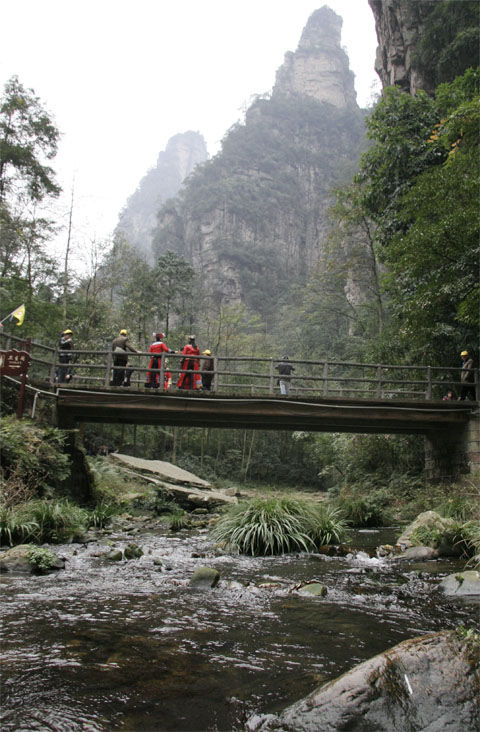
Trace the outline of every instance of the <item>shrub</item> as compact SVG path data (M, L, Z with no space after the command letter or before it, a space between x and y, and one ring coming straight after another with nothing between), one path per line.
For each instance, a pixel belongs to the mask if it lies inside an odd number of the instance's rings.
M16 497L21 486L27 491L35 495L51 495L53 489L69 475L69 458L62 450L65 438L64 434L58 429L51 427L42 428L26 420L19 420L12 416L0 419L0 447L1 463L5 479L5 483L2 490L3 494L3 504L8 505L13 505L17 502Z
M334 509L319 506L306 501L284 496L255 499L234 506L218 521L212 531L212 538L216 540L232 551L253 556L282 554L294 551L314 551L316 547L334 538L339 541L344 532L345 526Z
M388 497L384 491L374 491L368 495L364 496L357 495L355 496L343 496L339 498L337 503L338 507L346 521L353 526L357 527L374 526L383 526L391 522L391 515L388 509Z
M49 550L41 547L33 546L28 550L27 559L37 573L42 574L50 570L54 565L56 561L56 556Z

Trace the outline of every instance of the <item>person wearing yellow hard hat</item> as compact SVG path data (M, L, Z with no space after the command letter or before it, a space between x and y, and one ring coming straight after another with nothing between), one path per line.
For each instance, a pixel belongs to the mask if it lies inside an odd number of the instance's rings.
M139 352L128 343L128 333L126 329L121 329L119 335L112 341L113 363L113 376L110 386L131 386L130 381L133 371L128 361L128 352L138 353Z
M474 363L472 358L467 350L463 350L460 355L462 359L461 384L461 391L459 399L464 400L470 398L475 401L476 400L475 379Z
M214 374L214 360L211 356L211 352L208 348L201 354L208 357L203 360L201 371L202 369L202 388L206 390L210 391L213 378Z
M59 366L56 373L56 381L59 383L70 382L73 377L73 370L70 364L71 364L74 355L70 352L74 350L73 337L73 331L70 329L65 329L61 334L58 345L59 351Z

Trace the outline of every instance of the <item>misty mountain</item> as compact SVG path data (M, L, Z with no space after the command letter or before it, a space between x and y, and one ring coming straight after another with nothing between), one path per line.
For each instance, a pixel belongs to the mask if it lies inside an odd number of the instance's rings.
M197 168L186 182L179 196L165 204L160 211L153 242L155 256L172 249L192 263L213 307L243 302L266 322L272 322L279 307L291 301L295 289L304 284L321 255L329 229L327 210L331 202L331 188L351 178L364 143L364 112L357 106L353 77L345 51L341 47L342 19L326 6L312 13L302 34L297 50L286 54L283 65L278 69L272 94L257 98L246 112L245 120L233 126L223 140L221 151L212 159Z
M146 255L148 260L152 261L152 231L157 222L156 215L161 205L170 198L178 193L183 182L198 164L207 160L208 155L205 141L202 135L197 132L189 131L174 136L168 141L165 151L160 152L156 166L147 172L140 182L137 189L129 198L119 217L119 222L115 231L116 236L122 235L137 252Z

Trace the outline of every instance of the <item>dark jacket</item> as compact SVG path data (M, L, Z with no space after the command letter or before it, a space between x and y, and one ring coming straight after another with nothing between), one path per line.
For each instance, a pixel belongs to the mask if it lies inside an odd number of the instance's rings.
M285 361L281 361L275 368L278 370L279 376L283 380L288 380L291 378L291 374L295 369L291 363Z
M137 354L136 348L135 350L128 342L128 337L121 335L113 340L112 345L112 351L116 351L116 348L120 348L126 351L130 351Z

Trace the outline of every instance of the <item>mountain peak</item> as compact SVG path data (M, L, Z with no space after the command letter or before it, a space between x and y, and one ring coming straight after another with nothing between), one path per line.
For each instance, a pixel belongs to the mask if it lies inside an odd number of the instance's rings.
M325 101L338 108L356 106L356 95L354 87L354 74L350 71L348 57L341 45L342 18L326 5L312 13L302 33L296 53L286 52L283 65L277 71L274 93L293 94L301 94L313 97L318 101Z

